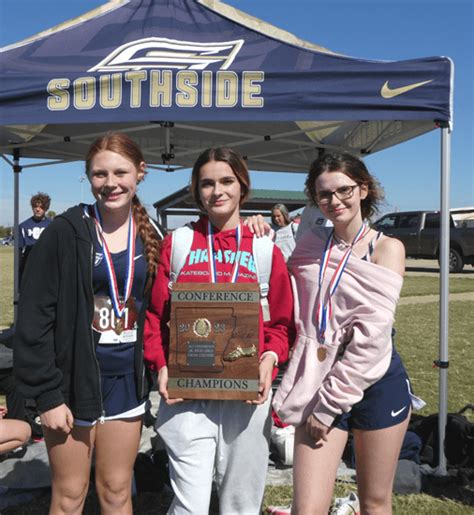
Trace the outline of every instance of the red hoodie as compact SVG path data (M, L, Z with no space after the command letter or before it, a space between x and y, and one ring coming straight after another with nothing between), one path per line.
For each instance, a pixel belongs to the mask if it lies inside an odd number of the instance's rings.
M260 312L259 353L272 351L277 354L279 363L288 360L288 350L294 339L293 306L293 296L287 269L280 249L275 245L273 250L272 265L268 298L271 320L265 323ZM152 290L144 330L144 353L145 361L152 370L158 370L167 364L169 338L170 294L169 288L170 274L171 234L164 240L156 276ZM178 278L178 282L210 282L209 265L207 258L207 217L201 217L198 221L192 224L194 231L192 247ZM214 228L214 247L217 277L218 282L230 282L237 245L235 229L220 231ZM258 282L252 252L253 233L244 225L240 249L240 265L238 279L238 283Z

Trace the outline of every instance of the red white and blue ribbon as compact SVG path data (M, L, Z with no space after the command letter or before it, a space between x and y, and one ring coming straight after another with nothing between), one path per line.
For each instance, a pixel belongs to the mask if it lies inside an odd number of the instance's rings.
M210 274L210 278L212 283L217 283L216 260L214 250L214 238L212 226L211 222L208 220L207 240L208 252L208 258ZM233 268L230 282L235 283L238 277L240 265L240 248L242 236L242 228L240 222L236 229L237 250L235 256L234 264Z
M110 297L117 318L121 318L125 311L126 303L132 291L134 274L136 227L132 212L130 212L127 245L126 279L124 284L123 297L121 298L119 294L117 280L112 258L103 234L102 222L96 202L93 207L94 211L94 219L97 229L99 237L99 241L102 247L108 277Z
M358 232L344 253L342 258L338 264L329 285L326 296L326 302L322 302L323 295L321 290L330 259L332 249L334 245L334 229L331 233L326 243L321 262L319 273L319 299L317 309L318 337L320 343L324 343L325 339L325 334L329 320L332 316L332 298L338 286L352 252L354 245L364 237L368 229L363 223Z

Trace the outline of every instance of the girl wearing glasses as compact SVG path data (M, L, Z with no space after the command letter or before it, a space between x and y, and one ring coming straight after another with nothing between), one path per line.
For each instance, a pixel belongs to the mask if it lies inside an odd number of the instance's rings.
M392 342L392 327L396 307L403 280L405 256L403 244L399 241L382 235L371 229L366 222L374 213L383 195L363 162L348 154L329 154L312 163L306 182L307 194L333 224L333 228L315 228L302 236L289 262L294 290L297 337L291 360L274 401L274 406L283 421L296 426L294 460L294 499L292 513L328 514L338 465L351 430L354 437L358 488L362 513L391 513L391 493L398 457L411 412L411 394L407 374Z

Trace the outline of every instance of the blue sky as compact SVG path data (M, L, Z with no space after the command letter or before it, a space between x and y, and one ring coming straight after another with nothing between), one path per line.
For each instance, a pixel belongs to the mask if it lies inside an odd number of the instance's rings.
M474 206L474 123L473 118L474 110L473 1L467 0L226 0L228 4L290 32L301 38L346 55L371 59L398 60L432 56L450 56L455 64L454 119L452 157L451 207ZM383 210L439 209L440 159L440 135L438 130L366 158L368 166L384 186L387 202ZM101 0L0 0L0 46L10 44L79 15L106 2ZM91 200L87 183L83 181L83 162L28 169L21 174L20 205L20 220L30 215L29 197L40 190L48 192L53 199L51 209L59 212L78 202ZM150 173L140 195L148 209L157 200L188 183L190 172L183 171L173 174ZM0 225L12 224L13 216L13 182L11 170L2 159L0 163ZM267 187L270 181L274 189L303 189L304 175L255 173L251 174L253 187Z

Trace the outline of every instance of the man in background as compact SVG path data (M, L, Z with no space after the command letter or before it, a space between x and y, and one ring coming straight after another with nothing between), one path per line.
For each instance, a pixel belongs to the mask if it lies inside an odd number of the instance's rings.
M22 275L27 258L32 247L35 245L44 229L51 223L51 219L47 218L46 214L49 210L51 199L46 193L39 192L35 195L33 195L30 201L33 215L19 225L19 246L21 255L19 275L21 280Z

